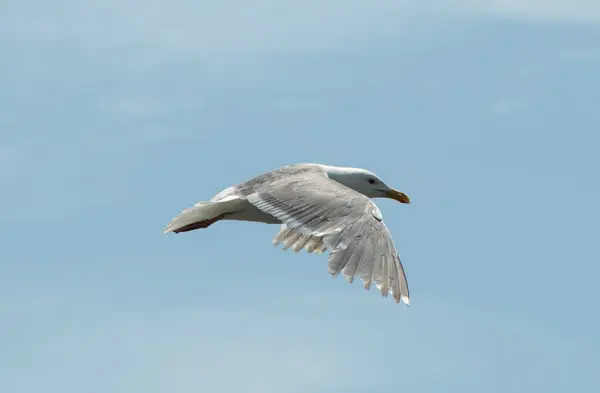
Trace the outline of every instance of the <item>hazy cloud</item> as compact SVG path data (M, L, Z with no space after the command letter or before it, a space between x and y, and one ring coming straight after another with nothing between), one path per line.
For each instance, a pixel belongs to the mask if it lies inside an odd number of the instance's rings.
M499 100L493 103L488 106L488 110L491 114L499 116L508 116L524 108L526 103L518 100L505 99L503 100Z
M0 311L11 318L0 341L18 337L22 344L11 361L0 372L1 385L8 391L35 391L39 379L26 378L26 374L36 369L43 373L45 383L65 392L88 391L128 391L140 389L149 392L204 390L237 391L264 393L287 391L293 392L366 390L387 391L400 383L407 389L425 391L440 384L459 387L469 381L488 385L495 377L488 366L492 363L513 371L513 380L500 382L504 388L548 386L546 370L560 367L564 360L560 355L574 350L571 342L544 327L531 325L525 320L493 312L422 300L419 309L393 310L394 305L381 302L374 296L353 296L352 310L348 308L348 298L330 293L299 293L272 298L249 296L233 303L213 298L210 306L201 301L166 308L151 303L122 305L84 298L87 291L79 290L79 299L68 297L23 298L0 303ZM396 372L378 375L377 370L390 360L391 353ZM396 326L394 336L378 336L377 326ZM522 357L513 360L512 351L518 346ZM540 359L546 359L534 368L529 366ZM36 353L35 359L28 359L29 350ZM527 373L517 372L525 364ZM361 309L367 315L356 315Z
M559 50L558 57L561 60L575 62L588 62L600 60L600 47L582 47L578 48L572 48L560 51Z

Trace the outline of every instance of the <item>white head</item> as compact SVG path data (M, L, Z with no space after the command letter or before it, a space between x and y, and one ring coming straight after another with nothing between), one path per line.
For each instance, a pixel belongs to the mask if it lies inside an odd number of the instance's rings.
M338 167L322 165L322 167L330 178L350 188L371 198L390 198L402 203L411 203L407 195L388 186L385 182L372 172L367 170L358 168Z

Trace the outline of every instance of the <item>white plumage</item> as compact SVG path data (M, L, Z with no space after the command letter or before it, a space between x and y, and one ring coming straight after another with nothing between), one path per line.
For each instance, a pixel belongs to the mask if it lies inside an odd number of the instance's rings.
M179 233L207 227L220 220L234 220L281 224L280 230L273 240L273 245L283 244L284 249L290 248L296 252L304 248L307 252L319 254L329 250L328 266L330 275L336 276L341 273L351 283L357 276L364 282L366 290L374 283L384 297L391 293L395 301L409 304L410 298L405 272L388 230L382 220L382 214L370 198L382 197L394 199L402 203L410 203L406 195L389 187L373 173L364 169L337 167L315 164L295 164L266 173L238 185L227 188L208 201L199 202L184 211L170 222L165 229L165 233Z

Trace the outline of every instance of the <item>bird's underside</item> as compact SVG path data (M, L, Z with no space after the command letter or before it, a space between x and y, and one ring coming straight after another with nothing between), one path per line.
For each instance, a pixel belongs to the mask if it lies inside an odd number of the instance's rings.
M320 254L329 250L329 273L334 276L341 273L351 283L355 277L360 277L368 290L373 282L384 297L392 293L396 302L409 303L408 288L404 271L388 230L382 221L379 209L366 197L336 184L313 167L297 167L291 166L259 176L239 185L227 188L213 197L210 201L200 202L185 210L167 225L165 232L181 233L206 228L219 221L232 220L280 224L280 230L272 241L275 246L282 244L284 250L291 249L296 252L304 248L309 253Z
M279 224L282 222L275 218L260 212L248 203L241 211L218 214L214 217L198 220L172 230L173 233L180 233L187 232L199 229L205 229L219 221L226 220L261 222L271 224ZM319 237L310 235L305 235L298 231L288 228L286 224L282 224L279 232L273 239L273 245L277 246L283 244L283 250L290 248L295 252L305 249L309 253L315 253L320 254L326 251L326 247L323 241L323 237Z
M225 217L225 213L220 215L213 218L196 221L190 224L185 225L177 229L173 229L173 233L179 233L186 232L198 229L203 229L207 228L211 225L219 221Z

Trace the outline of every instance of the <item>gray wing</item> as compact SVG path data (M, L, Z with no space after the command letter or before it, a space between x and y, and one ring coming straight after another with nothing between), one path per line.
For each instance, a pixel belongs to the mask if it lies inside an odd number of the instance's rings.
M404 270L388 230L376 205L367 197L330 179L326 175L312 172L287 176L272 182L269 186L247 196L247 200L259 209L281 220L289 229L299 232L304 236L322 237L324 245L330 251L328 263L330 275L336 276L341 272L350 283L357 276L363 280L368 291L373 281L384 297L391 293L396 302L409 303L409 291Z

